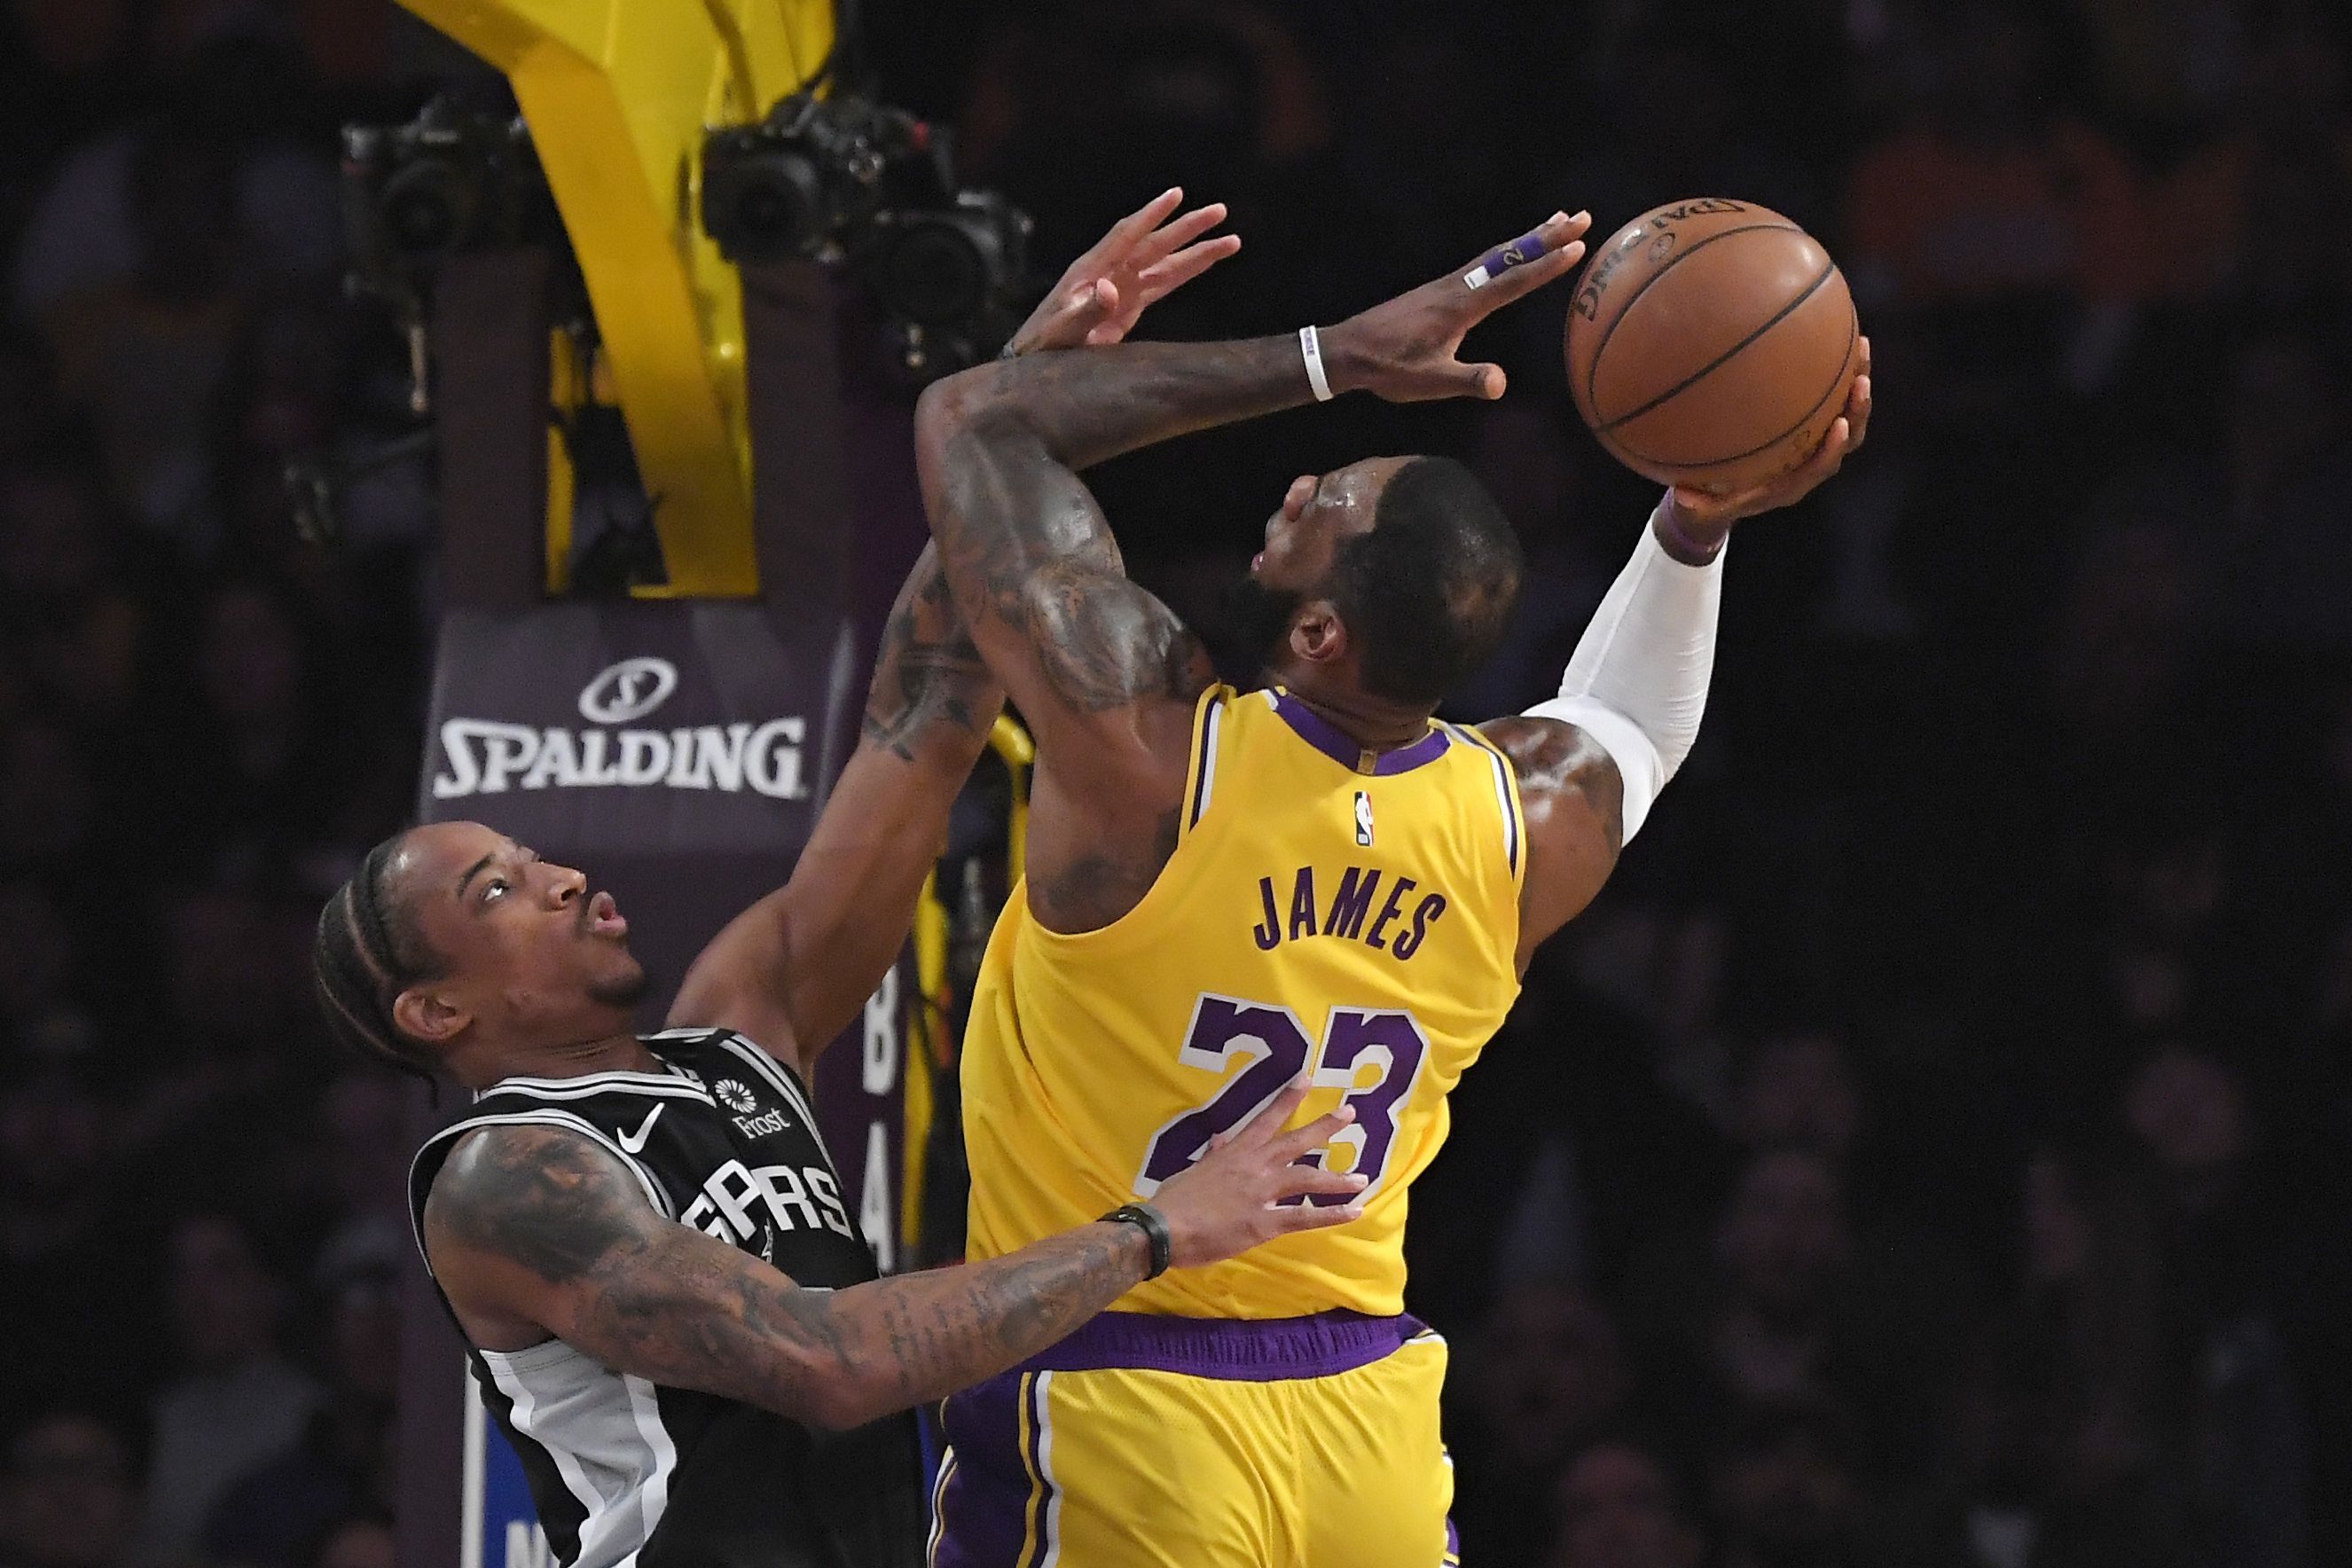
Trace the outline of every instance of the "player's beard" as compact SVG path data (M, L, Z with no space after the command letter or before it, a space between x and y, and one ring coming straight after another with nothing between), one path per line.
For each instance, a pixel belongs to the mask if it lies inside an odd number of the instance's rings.
M1225 595L1224 611L1238 653L1249 661L1254 674L1271 670L1305 595L1300 591L1272 588L1256 576L1246 574L1234 582Z
M599 1005L619 1009L634 1008L648 995L653 988L653 980L646 969L632 958L630 973L596 982L589 987L589 997Z

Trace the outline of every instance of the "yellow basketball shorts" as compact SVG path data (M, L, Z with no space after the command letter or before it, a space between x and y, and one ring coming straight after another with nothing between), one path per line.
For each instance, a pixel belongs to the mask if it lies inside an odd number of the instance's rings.
M1445 1342L1413 1320L1334 1311L1299 1319L1242 1321L1106 1312L1045 1354L944 1402L946 1449L934 1491L930 1568L1439 1568L1458 1559L1448 1514L1454 1482L1440 1435L1439 1399L1446 1364Z

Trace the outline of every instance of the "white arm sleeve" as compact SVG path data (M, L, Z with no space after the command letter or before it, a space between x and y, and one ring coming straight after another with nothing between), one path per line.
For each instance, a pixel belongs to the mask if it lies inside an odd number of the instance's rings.
M1631 843L1660 791L1679 768L1698 733L1711 677L1720 603L1722 552L1706 566L1690 566L1670 557L1657 540L1654 512L1629 563L1603 598L1564 673L1559 695L1528 710L1529 716L1558 719L1579 727L1611 754L1622 778L1622 842Z

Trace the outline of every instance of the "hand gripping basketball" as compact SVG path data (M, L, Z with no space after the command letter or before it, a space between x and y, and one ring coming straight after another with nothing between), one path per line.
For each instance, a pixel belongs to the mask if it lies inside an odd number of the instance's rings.
M1864 443L1872 409L1873 391L1869 339L1862 336L1857 344L1857 370L1842 409L1810 458L1800 466L1763 484L1725 495L1688 486L1675 486L1674 500L1692 534L1700 540L1720 540L1738 521L1793 504L1838 472L1846 458Z
M1471 395L1489 400L1502 396L1507 378L1499 364L1462 363L1456 356L1468 331L1495 310L1569 273L1583 257L1590 215L1557 213L1529 234L1493 249L1442 277L1340 322L1320 335L1334 391L1368 390L1389 401L1407 403Z

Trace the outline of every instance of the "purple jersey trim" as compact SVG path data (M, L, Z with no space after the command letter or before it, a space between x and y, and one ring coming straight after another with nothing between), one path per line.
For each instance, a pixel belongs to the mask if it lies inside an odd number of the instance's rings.
M1118 1368L1161 1372L1228 1381L1281 1381L1333 1376L1382 1360L1425 1329L1411 1316L1372 1317L1343 1309L1308 1316L1270 1320L1198 1319L1155 1314L1104 1312L1055 1346L1023 1364L1023 1370L1076 1372Z
M1423 738L1401 748L1379 753L1370 752L1297 699L1284 690L1273 693L1273 707L1297 734L1319 752L1352 771L1381 777L1405 773L1436 759L1448 750L1452 742L1444 729L1434 727Z

